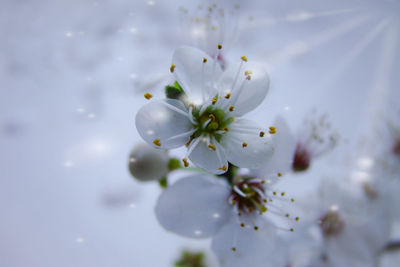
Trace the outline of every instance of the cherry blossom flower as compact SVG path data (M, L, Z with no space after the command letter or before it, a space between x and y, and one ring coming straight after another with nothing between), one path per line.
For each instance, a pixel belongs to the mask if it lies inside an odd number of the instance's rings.
M296 147L293 160L293 164L292 168L294 172L299 172L307 170L310 167L312 160L322 155L331 150L336 146L338 139L338 134L331 128L331 124L327 120L327 114L319 115L314 109L307 117L302 124L299 132L299 136Z
M267 94L269 86L269 77L262 67L247 62L247 58L243 56L240 63L231 66L225 72L221 72L219 65L200 50L190 47L181 47L176 50L173 56L171 69L179 87L184 93L177 99L169 99L158 101L152 101L141 108L136 115L136 126L139 133L145 141L157 148L168 149L177 148L186 145L188 149L183 161L185 166L189 165L188 158L198 167L211 173L218 174L224 173L228 166L228 161L237 166L247 168L258 168L274 154L273 136L276 132L275 128L259 127L255 122L242 118L243 115L256 108L264 99ZM223 48L219 45L219 50Z
M363 187L346 184L346 188L330 180L325 179L321 184L318 194L315 199L307 198L307 204L303 206L306 212L302 215L304 224L304 228L301 232L301 240L296 240L310 247L308 251L314 253L314 257L310 256L307 257L313 259L313 263L306 264L295 257L302 257L303 252L297 254L292 252L290 266L296 267L305 266L328 266L332 267L347 266L361 267L364 266L375 266L377 257L388 240L390 233L390 219L387 212L388 199L383 197L378 199L370 197ZM301 199L299 205L303 205ZM292 239L291 243L295 243Z
M166 150L156 149L146 143L138 143L134 148L131 153L129 157L129 170L133 177L141 181L147 181L158 180L164 177L168 174L169 169L168 168L169 159L168 154Z

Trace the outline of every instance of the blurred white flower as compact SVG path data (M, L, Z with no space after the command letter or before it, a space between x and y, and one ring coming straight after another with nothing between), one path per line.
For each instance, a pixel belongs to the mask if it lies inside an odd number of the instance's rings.
M186 155L183 160L186 167L188 166L188 158L198 167L215 174L220 174L226 172L228 165L228 161L237 166L247 168L258 168L271 157L274 152L272 135L277 131L273 126L269 131L257 126L254 122L241 118L241 116L254 109L264 100L269 88L269 79L267 73L259 66L247 63L247 58L243 56L241 62L228 68L225 72L221 72L219 65L213 60L207 58L207 54L195 48L187 47L180 47L174 53L171 69L177 82L183 89L184 93L180 99L168 99L161 101L152 101L141 108L136 115L136 128L145 141L157 148L168 149L180 147L186 144L188 148Z
M134 148L130 155L129 160L129 170L133 177L141 181L149 181L158 180L163 178L167 175L169 170L168 167L169 162L168 151L160 149L156 149L146 143L138 143Z
M292 169L296 172L306 171L310 166L312 161L316 158L333 149L337 145L338 137L338 133L331 128L331 124L327 120L327 114L319 115L317 111L313 110L304 121L299 130L298 139L294 156Z
M306 198L307 204L304 205L305 214L303 215L304 231L299 234L302 240L297 240L297 242L290 241L289 245L294 243L300 242L309 247L308 253L312 252L313 256L307 256L315 260L312 264L306 264L297 258L301 258L304 253L299 249L297 255L293 249L291 252L291 266L295 267L306 266L328 266L332 267L347 266L357 267L376 266L377 257L384 247L390 236L390 219L387 208L389 204L388 199L384 196L371 195L371 188L367 189L362 187L346 184L346 188L336 183L332 180L325 179L322 183L315 199Z
M283 198L285 194L271 191L271 185L274 181L244 176L234 178L231 187L224 179L204 174L196 174L183 178L165 190L159 198L155 209L158 220L165 229L186 237L195 238L205 238L212 237L212 248L219 260L221 266L237 267L248 266L256 267L283 266L285 250L279 249L276 239L276 228L265 215L276 215L284 217L290 216L282 213L276 205L275 200Z

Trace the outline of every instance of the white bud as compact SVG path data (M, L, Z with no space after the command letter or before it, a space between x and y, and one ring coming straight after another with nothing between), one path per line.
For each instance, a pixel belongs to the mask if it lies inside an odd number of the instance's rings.
M168 153L166 150L158 149L154 148L146 143L138 143L134 148L130 155L129 160L129 169L131 174L137 179L141 181L148 181L157 180L162 178L167 175L168 171L168 161L169 163Z

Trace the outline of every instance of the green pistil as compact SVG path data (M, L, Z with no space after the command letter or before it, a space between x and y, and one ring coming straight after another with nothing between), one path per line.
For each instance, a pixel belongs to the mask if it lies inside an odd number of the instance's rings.
M198 124L198 129L195 133L195 137L205 134L212 134L218 141L221 137L221 135L216 133L218 131L223 131L233 120L233 118L226 118L226 114L223 110L209 106L203 113L201 116L199 115L200 109L198 108L194 109L192 114L195 120ZM210 121L205 128L201 128L209 119Z

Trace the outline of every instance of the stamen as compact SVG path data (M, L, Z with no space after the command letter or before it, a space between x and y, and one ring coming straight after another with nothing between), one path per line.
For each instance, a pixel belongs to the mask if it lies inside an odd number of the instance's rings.
M215 105L217 103L217 99L218 98L214 97L212 99L212 105Z
M207 62L207 58L204 57L203 59L203 63L206 63Z
M216 151L216 146L212 144L209 144L208 147L209 148L213 150L214 151Z
M183 158L182 160L184 165L184 167L189 167L189 164L187 158Z
M222 48L222 44L218 44L218 49L221 50Z
M270 128L269 126L270 131L268 132L271 134L276 134L276 127L271 126Z
M229 107L229 111L232 112L234 111L234 106L232 105Z
M145 93L144 96L147 100L151 99L153 96L153 95L149 93Z
M247 57L246 56L242 56L241 59L245 62L247 62Z
M244 148L248 146L249 145L245 142L243 142L242 147Z
M278 172L277 176L278 174L278 177L282 177L282 173Z
M160 147L161 146L160 139L154 139L153 142L153 144Z
M176 65L174 64L172 64L170 68L170 72L173 73L175 69Z
M225 96L226 99L229 99L231 95L231 93L227 93Z
M261 131L259 134L260 137L264 137L265 133L264 131Z

